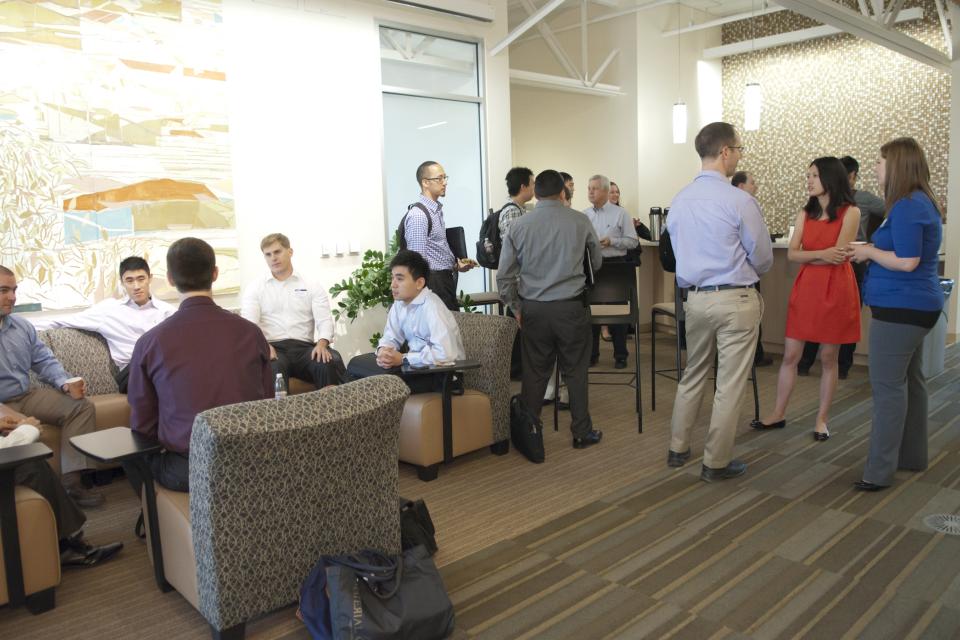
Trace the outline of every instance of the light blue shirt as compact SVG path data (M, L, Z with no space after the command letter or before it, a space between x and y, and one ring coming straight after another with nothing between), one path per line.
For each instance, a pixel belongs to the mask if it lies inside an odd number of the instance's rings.
M628 250L636 248L639 242L634 225L627 211L608 201L601 208L589 207L583 211L593 225L599 239L608 238L611 246L601 248L603 257L616 257L626 255Z
M723 285L750 285L758 282L760 276L771 268L773 261L771 240L757 200L745 191L732 186L727 178L717 171L704 170L700 172L691 184L683 188L673 199L667 221L667 226L676 260L676 276L680 287Z
M28 320L12 315L0 317L0 402L4 402L28 392L30 385L29 373L31 369L36 372L41 380L58 389L62 388L68 377L62 366L49 349L38 337L36 330Z
M409 350L404 357L410 365L433 365L466 359L466 355L458 325L452 313L438 296L426 287L409 304L397 300L390 308L384 332L378 344L378 349L389 346L399 350L405 341L408 345Z

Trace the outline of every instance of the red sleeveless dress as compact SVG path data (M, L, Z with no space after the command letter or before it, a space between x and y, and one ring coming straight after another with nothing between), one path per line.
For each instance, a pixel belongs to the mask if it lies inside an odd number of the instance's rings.
M794 282L789 301L785 335L794 339L829 344L842 344L855 343L860 340L860 298L851 264L847 261L838 265L803 264ZM842 227L842 222L849 208L845 206L834 221L805 219L801 244L803 250L820 250L835 246Z

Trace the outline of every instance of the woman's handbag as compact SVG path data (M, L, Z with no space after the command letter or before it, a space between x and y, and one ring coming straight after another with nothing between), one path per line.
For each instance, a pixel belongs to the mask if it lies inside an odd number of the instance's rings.
M435 535L435 528L426 505L422 498L414 501L401 497L399 501L401 532L401 546L404 551L419 545L423 545L431 556L438 550Z
M323 556L301 587L299 615L315 640L363 639L368 640L406 639L415 640L438 640L449 637L454 627L454 611L438 571L424 546L418 546L403 552L402 556L390 556L370 550L349 556Z

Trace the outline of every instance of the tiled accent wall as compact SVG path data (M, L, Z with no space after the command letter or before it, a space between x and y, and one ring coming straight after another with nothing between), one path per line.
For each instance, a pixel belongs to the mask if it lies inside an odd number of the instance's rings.
M852 155L862 164L858 187L880 195L874 168L881 144L893 138L907 135L915 137L924 149L931 169L933 192L946 206L950 95L950 75L874 44L845 34L725 58L723 62L723 116L742 132L746 152L739 168L755 173L760 186L758 196L771 232L785 231L806 201L805 171L814 157ZM723 27L723 44L815 26L814 22L787 10L758 18L753 28L747 19ZM945 45L933 2L922 2L925 19L897 25L903 32L943 51ZM747 82L760 82L763 95L761 126L757 132L743 132L743 92Z

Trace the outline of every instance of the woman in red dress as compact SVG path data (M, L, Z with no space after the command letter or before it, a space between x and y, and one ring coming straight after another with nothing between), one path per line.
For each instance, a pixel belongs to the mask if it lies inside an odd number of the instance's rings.
M820 401L813 437L819 441L829 439L828 415L838 378L838 355L840 345L859 342L860 336L860 301L854 273L846 256L845 247L856 238L861 212L854 204L846 170L836 157L823 157L813 161L806 172L809 201L797 216L788 251L788 260L803 264L794 282L789 302L786 325L784 355L778 378L776 407L763 421L754 420L750 425L756 429L784 428L788 401L796 382L797 368L805 341L821 343L820 355L821 363Z

